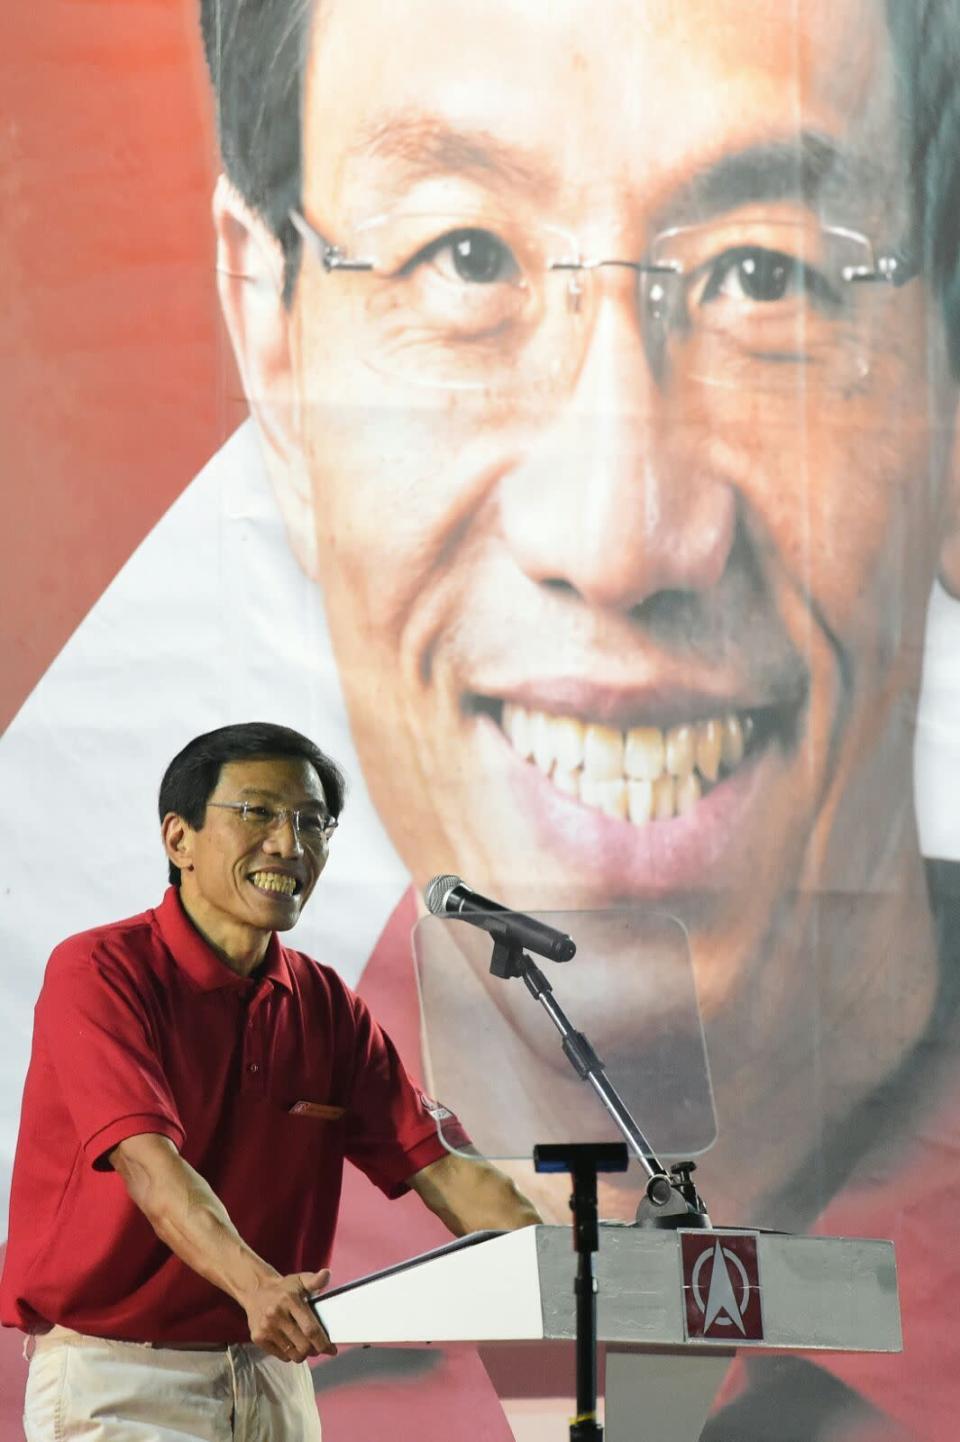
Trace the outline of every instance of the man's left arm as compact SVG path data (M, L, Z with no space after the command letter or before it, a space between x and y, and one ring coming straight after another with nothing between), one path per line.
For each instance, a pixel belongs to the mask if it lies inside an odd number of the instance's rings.
M542 1219L533 1205L504 1173L477 1154L452 1153L424 1167L409 1179L409 1185L456 1237L480 1230L511 1230L540 1223Z

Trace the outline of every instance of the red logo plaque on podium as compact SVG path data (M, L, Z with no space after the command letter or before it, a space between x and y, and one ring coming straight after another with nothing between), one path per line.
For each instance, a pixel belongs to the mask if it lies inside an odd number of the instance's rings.
M686 1335L689 1340L706 1340L736 1344L764 1340L756 1233L684 1231L680 1234Z

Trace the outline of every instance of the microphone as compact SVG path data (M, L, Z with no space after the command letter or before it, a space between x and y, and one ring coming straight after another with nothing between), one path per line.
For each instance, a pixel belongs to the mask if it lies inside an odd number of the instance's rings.
M515 912L468 889L457 875L436 875L425 889L425 900L429 911L434 915L460 918L487 931L498 940L510 940L538 955L557 962L568 961L576 954L576 947L571 937L527 915Z

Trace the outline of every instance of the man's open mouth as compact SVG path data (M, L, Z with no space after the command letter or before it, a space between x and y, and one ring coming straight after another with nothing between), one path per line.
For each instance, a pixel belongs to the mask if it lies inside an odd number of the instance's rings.
M723 712L713 716L665 727L638 725L625 730L504 702L499 711L499 725L517 754L538 769L560 792L611 818L642 825L688 815L702 798L735 772L781 727L782 718L775 708Z
M293 896L300 890L300 882L291 874L272 871L257 871L249 875L248 879L259 890L266 893Z

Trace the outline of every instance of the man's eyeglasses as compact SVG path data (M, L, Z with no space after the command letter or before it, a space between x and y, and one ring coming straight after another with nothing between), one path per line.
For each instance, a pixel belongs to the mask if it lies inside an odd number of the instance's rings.
M207 806L233 811L249 830L252 838L269 835L278 831L289 821L302 842L307 846L316 847L328 844L338 826L338 819L318 808L308 807L293 808L283 807L274 808L260 803L247 802L219 803L208 801Z
M674 376L747 391L832 390L863 381L884 355L889 297L919 272L906 254L877 250L867 237L854 231L759 213L663 231L640 260L585 256L574 236L545 226L532 228L500 214L405 214L381 216L355 226L340 245L329 240L297 211L290 220L326 273L340 285L339 301L354 307L360 358L374 369L430 385L498 392L563 388L577 376L589 338L601 273L625 273L633 289L647 356L657 382L665 384Z

